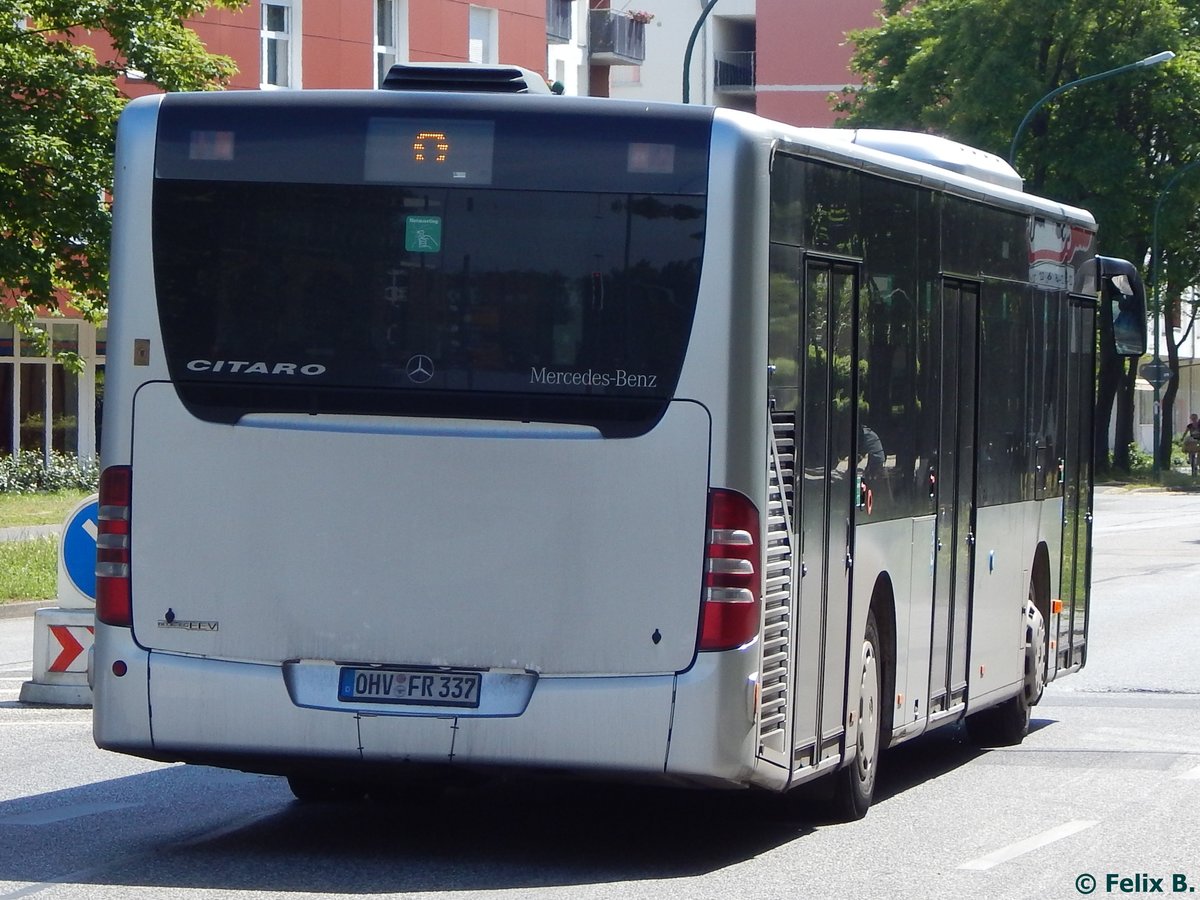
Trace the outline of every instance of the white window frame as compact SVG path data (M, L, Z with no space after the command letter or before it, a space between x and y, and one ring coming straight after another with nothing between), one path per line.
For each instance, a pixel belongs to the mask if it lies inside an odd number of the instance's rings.
M409 62L408 0L376 0L374 7L374 56L375 86L380 87L387 70L383 65L386 56L392 61L387 65ZM382 38L380 24L381 14L390 17L391 31L391 42L387 43Z
M472 5L468 7L469 12L467 58L473 63L495 64L499 62L498 50L499 38L499 19L497 9ZM475 37L479 30L486 30L487 34L485 39ZM486 26L482 29L478 28L481 23ZM478 53L476 49L476 42L478 42Z
M298 89L302 87L301 70L301 0L264 0L260 4L260 88L266 90L275 90ZM271 41L287 41L287 47L284 76L286 83L281 84L268 81ZM267 15L268 7L280 7L285 9L285 27L284 31L268 30Z

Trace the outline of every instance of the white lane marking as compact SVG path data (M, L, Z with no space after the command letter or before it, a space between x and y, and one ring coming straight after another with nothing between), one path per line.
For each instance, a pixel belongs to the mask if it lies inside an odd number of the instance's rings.
M1014 843L983 856L960 865L959 869L983 871L1064 838L1097 825L1097 821L1075 820L1053 828L1027 839Z
M0 818L0 825L16 825L37 826L66 821L103 812L107 812L134 807L138 804L124 803L81 803Z
M1200 766L1198 766L1176 777L1176 780L1200 780Z

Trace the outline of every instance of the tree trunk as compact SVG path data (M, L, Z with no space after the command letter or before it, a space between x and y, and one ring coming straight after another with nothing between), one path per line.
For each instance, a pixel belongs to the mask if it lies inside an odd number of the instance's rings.
M1121 373L1120 368L1123 361L1114 351L1112 336L1112 324L1105 315L1098 315L1100 333L1098 354L1099 360L1094 427L1094 463L1096 470L1106 471L1114 464L1110 454L1109 431Z
M1157 460L1160 471L1168 471L1171 466L1171 458L1174 447L1174 435L1173 412L1179 386L1179 348L1172 338L1169 328L1166 340L1170 377L1161 396L1159 417L1160 425L1159 441L1157 449Z
M1131 469L1130 445L1134 442L1134 387L1137 376L1137 358L1118 358L1118 382L1116 396L1116 418L1113 453L1114 467L1128 473Z

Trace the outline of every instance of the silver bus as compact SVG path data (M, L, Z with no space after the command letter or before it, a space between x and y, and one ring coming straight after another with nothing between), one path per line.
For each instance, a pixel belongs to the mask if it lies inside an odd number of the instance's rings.
M95 742L125 754L284 775L299 799L347 798L468 773L536 773L780 791L826 776L843 816L866 813L884 749L961 719L981 742L1019 742L1046 681L1084 665L1087 643L1093 387L1097 335L1145 309L1139 281L1129 265L1097 256L1091 215L1023 192L1018 177L999 159L928 135L799 129L729 110L420 85L419 90L236 92L138 98L119 123L94 656Z

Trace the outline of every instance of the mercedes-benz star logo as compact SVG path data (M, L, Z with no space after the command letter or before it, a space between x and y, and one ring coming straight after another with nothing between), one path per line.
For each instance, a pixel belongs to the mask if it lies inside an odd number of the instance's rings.
M412 382L420 384L430 381L434 373L434 365L431 358L422 354L418 354L411 357L406 364L406 375Z

